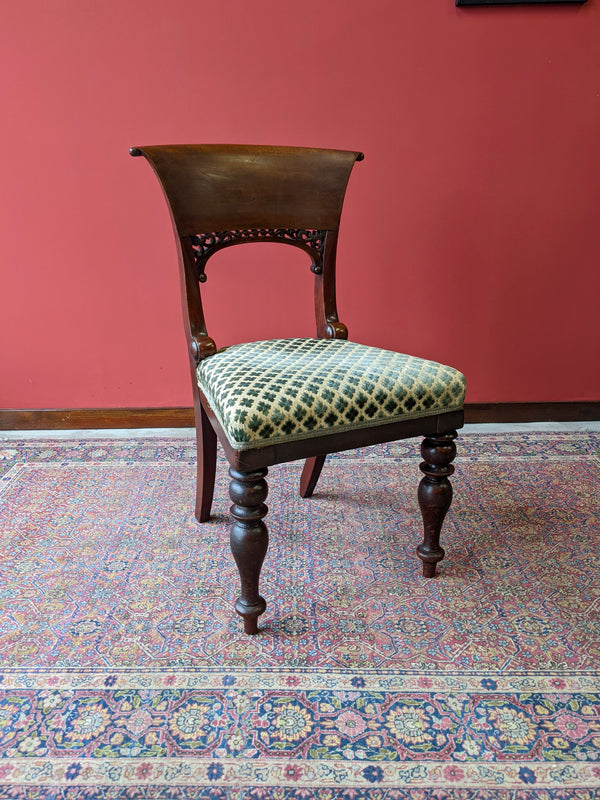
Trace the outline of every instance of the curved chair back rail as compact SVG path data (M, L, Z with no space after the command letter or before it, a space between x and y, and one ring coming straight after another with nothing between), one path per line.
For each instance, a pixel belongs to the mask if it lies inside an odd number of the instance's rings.
M164 191L180 236L234 230L295 229L338 230L347 182L354 163L363 157L359 152L288 147L270 147L227 145L175 145L132 148L132 154L145 156L155 171Z

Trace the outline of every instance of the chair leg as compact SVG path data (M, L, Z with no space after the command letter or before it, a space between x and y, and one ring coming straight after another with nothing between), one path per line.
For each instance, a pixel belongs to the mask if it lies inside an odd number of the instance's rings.
M216 435L203 407L198 403L196 411L197 474L197 486L195 515L198 522L206 522L210 517L215 481L217 440Z
M424 539L417 549L417 554L423 563L423 576L427 578L435 577L435 564L442 560L445 554L444 550L439 544L441 528L446 514L451 504L453 491L449 479L455 470L451 463L456 455L456 448L454 441L457 435L454 430L445 434L434 435L426 437L421 444L421 454L424 460L419 466L424 475L418 487L418 499L424 524Z
M306 460L300 480L300 495L303 499L311 497L318 481L321 472L326 459L326 455L311 457Z
M238 568L241 584L241 594L235 604L235 610L244 620L244 633L253 635L258 632L257 619L265 611L266 603L264 599L259 593L259 580L261 568L268 546L268 531L263 519L267 513L268 509L264 502L268 493L268 486L266 481L267 469L261 469L251 472L240 472L230 469L231 481L229 491L233 504L230 509L234 520L231 530L230 539L231 549Z

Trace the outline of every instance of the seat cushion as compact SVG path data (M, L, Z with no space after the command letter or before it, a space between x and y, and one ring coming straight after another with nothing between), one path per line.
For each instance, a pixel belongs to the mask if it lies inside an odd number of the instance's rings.
M233 447L242 450L453 411L462 409L465 392L465 378L457 370L439 363L343 340L297 338L251 342L228 347L201 361L197 369L198 385L210 404Z

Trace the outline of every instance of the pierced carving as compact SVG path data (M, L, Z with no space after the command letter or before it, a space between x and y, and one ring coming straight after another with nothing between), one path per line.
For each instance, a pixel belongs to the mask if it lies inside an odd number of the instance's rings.
M209 233L190 236L195 261L198 271L198 281L204 283L207 278L204 269L208 258L214 253L222 248L246 241L268 241L289 243L297 246L309 253L313 260L311 271L316 274L320 274L322 270L324 246L326 234L325 230L269 228L263 229L250 229Z

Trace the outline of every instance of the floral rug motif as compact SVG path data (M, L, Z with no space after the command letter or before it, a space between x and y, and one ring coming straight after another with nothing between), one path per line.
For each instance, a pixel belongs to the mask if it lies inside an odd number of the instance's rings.
M417 439L330 456L312 500L298 497L300 462L270 469L269 550L261 579L268 605L258 637L245 637L231 603L237 591L237 573L230 553L226 464L220 459L211 521L201 526L193 519L195 445L189 438L0 441L0 798L59 800L255 800L493 800L589 800L600 796L600 580L595 566L600 525L600 433L460 434L453 485L456 494L442 533L446 556L435 579L424 580L414 551L422 532L415 491L420 477Z

